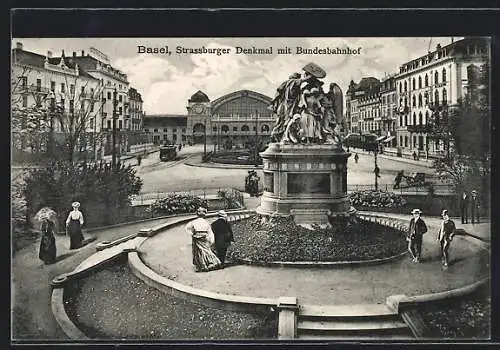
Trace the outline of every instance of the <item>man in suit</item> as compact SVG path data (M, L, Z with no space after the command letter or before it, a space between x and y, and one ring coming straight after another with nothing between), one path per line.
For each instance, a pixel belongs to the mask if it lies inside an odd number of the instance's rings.
M408 249L412 257L412 262L420 262L421 260L422 241L422 237L427 231L427 227L425 223L420 216L422 212L418 209L414 209L411 213L413 216L410 221L409 226L407 239L408 243Z
M224 265L226 254L229 246L234 240L233 234L231 226L227 220L227 215L222 209L217 213L218 219L211 224L212 230L215 236L215 246L216 254L223 266Z
M462 224L467 224L468 222L469 201L469 197L468 194L464 191L460 199L461 219Z
M471 216L472 224L475 224L475 218L477 222L479 225L480 207L480 203L479 198L476 191L474 189L471 193Z

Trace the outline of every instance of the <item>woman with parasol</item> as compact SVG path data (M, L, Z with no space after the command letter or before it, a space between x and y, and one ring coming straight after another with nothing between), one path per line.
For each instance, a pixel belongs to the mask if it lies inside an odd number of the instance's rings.
M39 252L39 258L46 264L51 264L56 262L56 248L54 232L55 230L55 223L54 223L56 215L55 211L47 207L40 209L40 211L36 214L35 218L41 223L40 230L42 234Z

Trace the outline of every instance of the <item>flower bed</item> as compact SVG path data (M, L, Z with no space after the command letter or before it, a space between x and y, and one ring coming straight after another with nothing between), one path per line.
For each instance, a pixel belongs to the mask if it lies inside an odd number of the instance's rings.
M168 195L164 198L160 199L153 203L150 209L154 214L165 215L192 213L196 211L200 206L208 207L207 201L197 196L186 194L179 194L173 193Z
M404 207L407 202L404 198L391 192L380 191L370 190L365 191L357 191L349 194L349 198L351 205L357 208L359 207L366 208L391 208L391 209Z
M167 340L179 340L183 339L198 340L251 339L269 339L276 338L277 330L277 318L275 312L266 315L220 310L198 305L172 296L147 285L132 274L125 262L111 266L87 277L76 281L68 288L65 299L65 307L69 317L86 335L94 339Z
M346 223L337 225L330 229L317 228L312 231L295 224L292 218L273 218L268 222L263 221L261 216L257 215L250 218L235 222L233 226L235 241L230 247L228 258L235 260L245 260L264 263L273 261L292 262L309 261L313 262L358 261L386 258L400 254L406 250L406 242L403 236L398 230L375 223L359 220L358 224L350 225Z
M482 291L463 298L459 298L425 305L420 308L420 311L424 320L430 331L429 337L436 338L484 339L489 339L491 335L491 296L486 291Z

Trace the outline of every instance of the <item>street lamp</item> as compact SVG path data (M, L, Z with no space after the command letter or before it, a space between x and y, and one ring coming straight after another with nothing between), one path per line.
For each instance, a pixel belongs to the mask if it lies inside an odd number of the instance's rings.
M380 143L376 142L376 146L374 149L374 167L375 185L375 189L377 192L378 188L378 179L380 176L380 170L378 166L377 159L377 157L379 149L379 144Z
M203 160L205 163L206 159L206 145L207 147L206 140L207 142L206 138L207 134L206 128L207 120L206 122L206 117L204 117L204 156Z

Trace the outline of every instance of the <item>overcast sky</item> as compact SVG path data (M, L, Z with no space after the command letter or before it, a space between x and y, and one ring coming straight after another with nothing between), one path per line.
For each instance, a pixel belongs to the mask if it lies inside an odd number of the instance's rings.
M273 97L278 86L293 72L300 72L304 65L312 61L322 67L327 73L324 83L337 82L344 92L352 78L356 83L363 77L372 76L380 79L386 75L397 72L400 64L427 53L428 49L434 50L437 44L446 45L451 42L451 37L418 38L141 38L31 38L13 39L11 43L22 42L25 50L45 55L49 49L55 55L60 55L62 49L68 57L75 51L79 52L94 47L108 55L112 65L127 74L131 85L143 95L144 109L147 114L186 114L186 107L188 98L198 90L202 90L213 100L227 93L243 89L248 89ZM138 54L137 45L153 47L168 46L172 52L178 46L189 48L209 47L232 48L231 54L218 56L207 54L179 55L174 52L170 55L158 54ZM291 47L294 53L297 46L305 48L344 48L348 47L356 51L361 46L361 53L357 55L277 55L277 49L286 46ZM248 48L256 47L261 48L273 47L273 55L234 54L237 46Z

